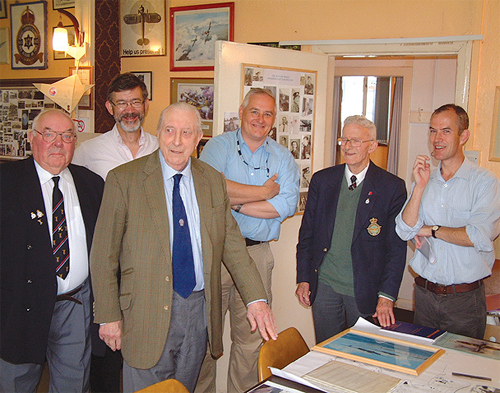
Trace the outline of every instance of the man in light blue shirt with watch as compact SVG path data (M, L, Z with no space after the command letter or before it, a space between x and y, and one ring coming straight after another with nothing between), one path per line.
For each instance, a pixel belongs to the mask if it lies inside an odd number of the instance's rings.
M200 158L209 164L225 176L234 216L246 241L247 249L258 268L270 303L272 298L271 289L271 277L274 261L269 242L279 238L281 222L295 213L299 194L299 180L300 176L298 166L289 150L268 137L276 116L276 103L274 95L268 89L251 89L246 96L239 110L241 128L233 132L228 132L211 139L205 146ZM245 310L245 306L229 274L224 269L222 273L223 297L223 315L229 308L231 315L231 331L232 341L228 378L228 392L239 392L246 391L258 382L257 369L257 357L262 340L259 334L251 333L249 324L242 317ZM196 391L215 392L215 360L206 356Z
M448 103L435 110L431 117L429 132L432 155L439 163L438 168L431 173L428 156L418 155L413 169L414 183L411 195L402 211L396 218L396 231L403 240L414 239L417 250L409 265L418 275L415 279L415 324L437 328L459 334L483 339L486 321L486 303L483 279L489 276L495 259L493 242L500 232L500 182L493 173L466 160L462 149L471 134L468 129L469 121L464 108ZM436 259L429 260L427 252L419 252L424 242L428 242Z

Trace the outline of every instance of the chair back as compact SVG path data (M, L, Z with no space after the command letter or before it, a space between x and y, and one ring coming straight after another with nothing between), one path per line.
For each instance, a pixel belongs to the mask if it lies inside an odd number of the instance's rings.
M277 340L270 340L261 346L258 359L258 363L259 383L272 375L268 367L274 367L279 369L283 368L292 362L309 352L309 348L301 335L297 329L293 327L291 327L278 334Z
M188 389L180 382L174 378L165 380L137 391L136 393L189 393Z

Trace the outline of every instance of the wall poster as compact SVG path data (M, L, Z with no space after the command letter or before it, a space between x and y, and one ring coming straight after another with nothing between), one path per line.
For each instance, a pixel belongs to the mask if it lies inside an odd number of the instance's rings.
M30 83L22 83L25 81L17 81L20 85L7 86L3 82L0 87L0 157L12 159L21 158L31 155L31 147L28 141L28 132L31 128L33 120L43 109L54 108L61 108L38 90Z
M315 106L315 95L316 71L290 69L243 64L243 90L243 97L252 88L258 87L270 89L275 95L277 103L277 114L274 126L270 132L269 136L288 149L298 163L300 172L300 193L297 212L303 212L305 208L309 186L313 171L312 165Z

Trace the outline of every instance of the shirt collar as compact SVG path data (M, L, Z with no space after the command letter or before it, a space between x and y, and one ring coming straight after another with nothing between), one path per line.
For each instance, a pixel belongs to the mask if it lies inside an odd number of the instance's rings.
M448 180L448 181L454 178L457 178L468 179L474 164L467 158L465 156L463 162L452 178ZM441 167L442 163L440 160L437 170L430 176L435 175L432 177L437 177L443 181L444 182L446 182L443 178L441 174Z
M353 174L350 170L348 165L346 163L345 168L345 176L348 183L349 185L352 181L350 180L353 175L356 176L356 184L358 185L363 181L365 177L370 164L370 161L368 164L361 172L357 174Z
M119 144L122 145L126 146L124 142L123 141L122 137L120 134L116 122L112 130L114 136ZM145 142L145 137L144 132L142 127L142 125L140 129L139 146L143 146Z
M160 149L158 149L158 152L160 160L161 167L165 181L170 179L175 175L179 173L188 178L192 177L191 164L191 159L190 157L188 163L185 168L181 171L180 172L170 167L166 162L162 154Z
M242 146L248 146L243 137L242 136L242 132L240 127L236 132L236 137L241 147ZM269 137L266 137L265 141L258 147L254 153L263 147L266 152L269 152L269 140L268 142Z
M63 180L72 185L74 185L74 182L70 172L68 168L67 167L57 175L52 174L43 168L35 161L34 160L36 170L40 181L41 186L51 180L54 176L58 176L62 178Z

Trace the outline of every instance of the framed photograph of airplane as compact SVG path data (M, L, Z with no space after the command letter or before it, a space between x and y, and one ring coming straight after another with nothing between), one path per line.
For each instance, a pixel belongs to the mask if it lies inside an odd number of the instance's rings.
M170 78L171 84L170 88L171 96L171 103L184 102L194 106L198 109L202 120L202 125L203 135L206 137L212 137L213 120L214 98L214 80L211 78Z
M216 40L234 41L234 2L220 3L178 7L170 7L170 71L177 71L214 70L215 56L215 44Z
M120 56L125 57L162 56L166 55L166 33L165 0L145 0L141 1L133 0L120 0L120 35L121 39L120 48Z

